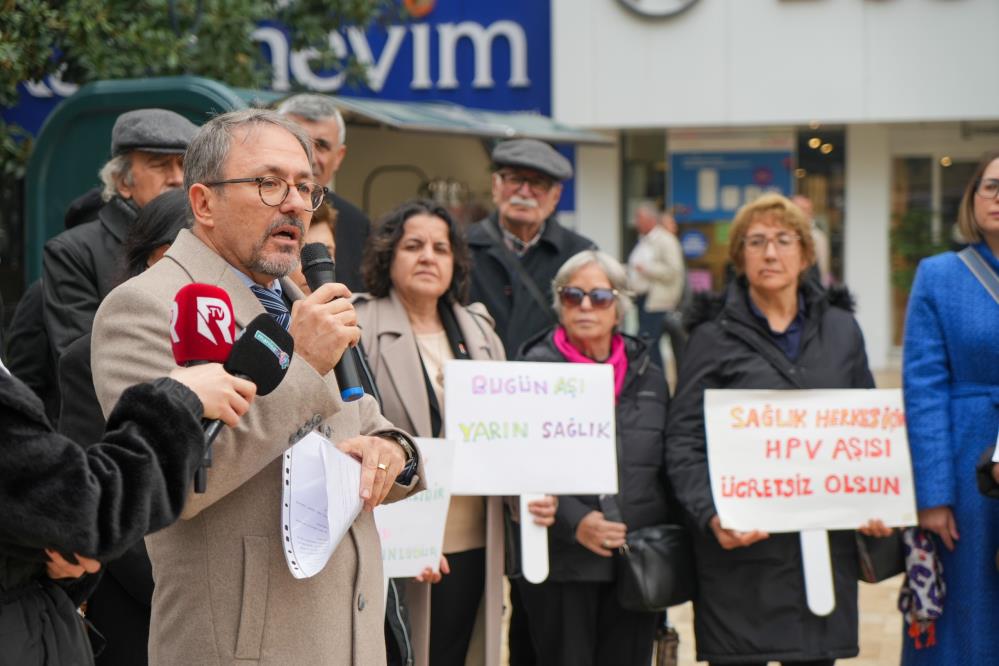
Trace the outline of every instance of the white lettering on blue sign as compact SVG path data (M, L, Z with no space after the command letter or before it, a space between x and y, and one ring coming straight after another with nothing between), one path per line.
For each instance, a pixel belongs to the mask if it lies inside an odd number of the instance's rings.
M506 85L511 88L528 88L531 83L528 74L528 42L524 28L513 20L498 20L486 26L473 21L450 22L431 25L426 23L387 26L387 39L379 54L374 54L366 32L356 27L350 27L342 32L331 31L328 37L330 49L338 58L345 59L351 54L366 68L367 84L376 93L382 90L408 35L411 39L412 59L411 90L451 90L459 88L457 61L461 39L471 42L474 77L470 84L477 89L494 89L492 48L495 41L501 38L509 45L510 73ZM345 73L328 74L316 73L310 63L319 55L315 49L291 51L289 37L276 27L259 27L251 36L264 46L272 64L271 90L280 91L291 90L293 81L311 90L327 93L339 90L345 83ZM76 91L77 85L62 82L58 75L51 75L43 82L30 82L25 85L29 95L41 98L69 96ZM436 85L430 74L435 32L439 69Z

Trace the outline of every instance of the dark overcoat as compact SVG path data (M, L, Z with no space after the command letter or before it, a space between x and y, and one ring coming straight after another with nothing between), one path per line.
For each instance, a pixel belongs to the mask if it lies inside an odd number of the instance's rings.
M793 363L774 343L767 328L751 313L744 277L732 281L724 296L698 298L688 320L692 331L679 368L678 387L670 409L666 451L667 471L678 498L693 525L698 591L694 601L697 658L717 664L850 658L858 655L858 622L857 599L858 561L854 531L829 532L836 602L835 611L823 618L812 614L806 604L799 533L777 533L751 546L728 551L722 549L708 525L716 513L709 480L704 422L703 397L705 389L821 389L874 387L861 332L852 314L852 303L844 290L826 292L817 283L806 281L800 289L804 299L804 320L799 357Z

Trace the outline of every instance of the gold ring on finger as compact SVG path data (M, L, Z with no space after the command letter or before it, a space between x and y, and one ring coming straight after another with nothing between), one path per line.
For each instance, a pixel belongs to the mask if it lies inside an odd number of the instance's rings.
M387 471L388 465L384 463L378 463L377 466L378 469L383 471Z

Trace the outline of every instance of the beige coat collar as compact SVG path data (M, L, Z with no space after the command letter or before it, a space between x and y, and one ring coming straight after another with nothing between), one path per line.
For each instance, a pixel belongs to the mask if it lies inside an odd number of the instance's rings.
M245 328L252 319L266 311L254 294L235 273L233 268L221 257L188 229L182 229L165 255L179 265L191 278L191 281L215 285L223 289L229 294L233 307L235 322L241 328ZM285 293L292 302L304 297L301 291L290 279L283 278L279 281Z

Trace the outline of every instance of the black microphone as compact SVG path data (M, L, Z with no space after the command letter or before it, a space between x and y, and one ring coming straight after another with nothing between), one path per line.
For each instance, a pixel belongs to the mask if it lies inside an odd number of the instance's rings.
M335 264L326 247L321 243L311 243L304 245L301 251L302 270L310 289L314 291L325 284L335 282ZM335 378L340 389L341 399L345 402L351 402L360 399L364 393L356 361L352 354L357 352L353 348L347 348L334 368Z
M250 322L233 345L230 353L223 366L228 373L251 381L256 385L256 393L258 397L267 395L277 388L287 372L294 349L293 337L270 315L265 313L259 315ZM204 467L210 467L212 463L212 443L222 430L224 423L220 420L207 421L204 430L208 446L204 461Z

